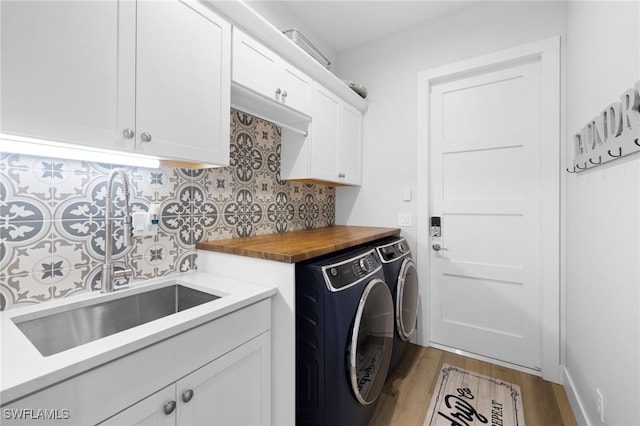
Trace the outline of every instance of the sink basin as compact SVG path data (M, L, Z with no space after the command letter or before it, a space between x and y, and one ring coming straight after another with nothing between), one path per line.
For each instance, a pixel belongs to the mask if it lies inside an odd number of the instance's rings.
M25 336L30 340L43 356L49 356L78 346L196 306L219 298L218 296L177 284L172 285L104 302L76 308L71 310L24 321L13 320Z

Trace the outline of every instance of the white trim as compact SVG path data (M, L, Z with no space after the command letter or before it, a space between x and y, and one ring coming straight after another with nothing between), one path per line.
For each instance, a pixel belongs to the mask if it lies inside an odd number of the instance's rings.
M417 192L416 196L418 216L417 225L417 245L416 256L419 276L423 277L421 284L420 328L418 332L417 343L424 346L429 346L429 328L427 310L429 297L428 280L430 255L429 218L430 214L429 197L429 167L428 163L430 142L429 125L430 110L429 101L431 86L441 82L531 58L540 60L541 68L541 85L548 90L542 91L541 104L541 139L546 144L541 161L541 172L545 178L541 180L542 205L541 211L554 211L554 219L541 216L541 259L544 266L541 272L541 344L541 374L544 379L559 383L562 379L560 352L560 178L561 174L560 159L561 142L560 111L560 36L555 36L547 39L419 72L417 78Z
M591 426L591 424L588 420L588 417L584 414L587 412L584 408L584 405L581 399L579 398L578 393L569 373L564 367L563 370L563 375L564 389L572 409L575 418L578 425L582 425Z

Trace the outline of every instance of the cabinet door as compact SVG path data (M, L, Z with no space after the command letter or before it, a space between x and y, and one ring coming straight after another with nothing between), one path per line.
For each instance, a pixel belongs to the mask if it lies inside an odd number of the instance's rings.
M233 56L232 77L233 81L276 102L286 105L297 111L308 114L310 110L310 92L311 78L281 58L271 50L240 30L234 27L233 34Z
M270 398L270 333L266 332L225 355L199 369L177 382L178 399L180 403L178 410L178 425L267 425L271 423Z
M280 73L278 86L282 88L281 102L286 105L298 111L308 114L310 113L311 78L287 62L283 61L281 63L282 68Z
M102 147L134 150L134 140L123 138L123 129L134 128L135 25L135 3L128 1L75 1L4 1L0 2L1 14L1 105L0 120L2 133Z
M142 152L166 158L228 165L229 152L230 106L231 26L201 3L172 0L167 1L141 1L137 3L137 64L136 87L136 149Z
M176 418L176 407L174 404L172 412L165 413L165 404L176 403L175 385L173 384L142 400L112 417L101 423L99 426L175 426Z
M340 102L334 95L322 87L314 83L312 87L312 107L311 140L311 155L309 160L311 165L311 176L316 179L334 182L338 181L337 163L338 147L338 117Z
M277 93L278 83L277 77L279 65L279 57L273 52L240 30L234 27L233 32L233 58L232 75L233 81L261 94L270 99L280 101L280 97Z
M361 184L361 166L362 124L362 114L355 109L343 103L340 108L338 133L339 135L338 160L338 173L341 183L356 185Z

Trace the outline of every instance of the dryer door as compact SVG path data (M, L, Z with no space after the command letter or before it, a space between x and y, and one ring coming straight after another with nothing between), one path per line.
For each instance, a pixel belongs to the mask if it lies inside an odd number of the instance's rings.
M390 365L393 342L393 304L390 292L387 285L379 279L375 279L368 283L361 297L356 314L349 348L348 367L352 389L356 398L363 406L375 401L382 389Z
M410 259L404 259L398 278L396 289L396 325L398 333L401 339L408 340L415 327L416 323L418 306L418 296L419 292L417 270L414 262Z

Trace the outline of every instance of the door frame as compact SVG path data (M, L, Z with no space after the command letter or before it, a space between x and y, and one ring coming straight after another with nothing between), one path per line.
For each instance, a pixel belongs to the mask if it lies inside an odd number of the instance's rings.
M430 92L433 85L453 79L530 59L540 61L542 90L541 99L541 181L541 229L545 231L541 235L541 311L541 374L544 379L558 383L562 382L561 362L560 317L560 242L561 238L560 229L561 141L560 50L560 36L553 37L419 72L417 76L417 212L417 264L419 276L423 277L420 283L420 313L417 343L426 346L430 345L430 323L427 311L430 305L429 277L431 244L429 218L431 213L430 207L430 168L428 159L430 150Z

